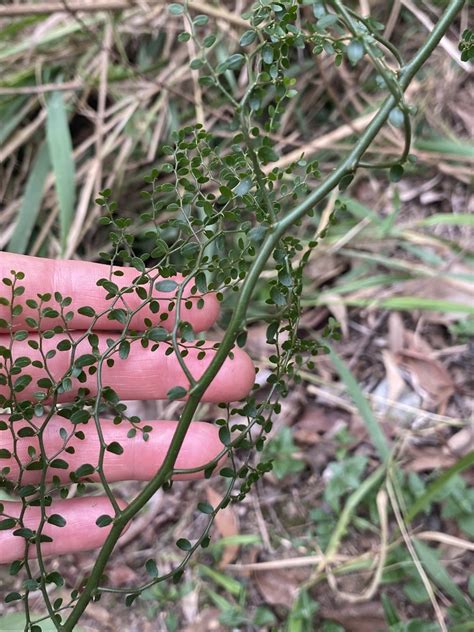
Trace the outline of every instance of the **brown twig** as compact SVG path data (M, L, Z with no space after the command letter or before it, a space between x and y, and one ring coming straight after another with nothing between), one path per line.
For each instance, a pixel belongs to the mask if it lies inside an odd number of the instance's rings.
M84 2L81 0L73 0L67 3L67 9L62 2L48 2L21 4L16 4L0 7L0 18L30 15L59 13L64 12L81 12L96 13L102 11L120 11L128 9L141 9L141 4L133 0L103 0L92 3ZM213 17L225 20L237 26L243 27L247 27L248 23L237 14L232 13L223 7L209 5L198 0L191 0L188 4L189 9L201 12ZM156 5L165 4L164 0L148 0L147 4L150 6Z

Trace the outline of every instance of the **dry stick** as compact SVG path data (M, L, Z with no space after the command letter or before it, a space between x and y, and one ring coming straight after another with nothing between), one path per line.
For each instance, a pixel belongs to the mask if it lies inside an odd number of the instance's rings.
M102 177L103 143L103 128L104 124L108 85L109 55L109 51L112 45L112 26L110 20L108 20L105 28L104 41L104 48L102 52L100 70L100 75L97 110L96 131L97 136L96 145L96 156L99 163L99 170L97 176L96 187L99 191L101 187Z
M331 570L328 564L326 568L326 572L328 583L333 591L340 597L351 603L358 603L364 601L369 601L375 594L379 587L383 572L388 549L388 537L387 494L385 490L381 489L377 495L376 503L380 520L381 532L381 540L376 569L372 580L367 588L363 593L359 594L350 593L342 591L338 588L336 577Z
M386 40L390 40L392 34L395 26L398 20L399 13L401 8L401 0L394 0L391 11L384 30L383 36Z
M142 8L142 5L136 2L125 0L107 0L90 3L74 0L67 3L67 9L62 2L45 2L33 4L12 5L0 7L0 18L40 14L60 13L69 11L94 13L102 11L118 11L130 9ZM223 19L238 26L248 28L248 22L224 8L207 4L198 0L190 0L188 3L188 9L201 12L213 17ZM151 6L155 5L166 4L165 0L148 0L147 4Z
M416 534L417 539L429 541L434 541L439 542L446 545L474 552L474 543L460 538L439 532L430 531L427 531Z
M300 158L302 153L311 153L319 149L330 147L336 141L346 137L354 133L354 130L358 132L363 130L373 118L374 114L370 113L362 116L354 120L351 125L343 125L336 129L305 144L290 152L278 160L264 167L263 171L267 173L276 167L280 168L288 166L291 163Z
M435 595L430 581L417 555L410 536L408 532L402 516L394 488L390 479L387 479L387 490L397 523L411 557L427 592L436 615L437 620L442 632L448 632L444 617Z
M464 70L470 73L473 71L473 67L471 63L460 60L460 54L455 45L444 35L440 42L440 45L457 64ZM402 5L409 10L429 32L432 32L434 25L430 18L427 15L417 8L415 4L410 0L401 0Z
M70 81L59 84L50 83L29 86L7 87L0 87L0 96L19 95L42 94L54 91L74 91L79 90L84 87L83 81Z
M195 109L196 119L197 123L205 127L205 118L203 104L203 98L201 86L199 82L199 70L195 69L191 69L191 73L194 91ZM195 42L193 38L193 26L188 22L188 17L184 14L183 19L185 32L186 32L191 36L187 43L187 46L190 59L193 59L197 57L197 51Z
M288 558L263 562L243 564L228 564L223 568L230 570L240 572L248 572L253 571L258 572L272 570L292 568L299 568L309 566L313 566L326 558L322 555L313 555L309 556L304 556L293 558ZM352 561L354 558L350 556L338 554L332 557L332 560L336 562L343 562ZM364 557L368 556L367 552Z

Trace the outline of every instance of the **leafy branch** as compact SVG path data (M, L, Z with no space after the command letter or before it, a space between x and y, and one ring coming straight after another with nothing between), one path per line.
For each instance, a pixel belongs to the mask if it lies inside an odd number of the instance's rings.
M25 594L11 593L8 601L24 600L29 630L36 628L28 613L28 595L31 590L41 589L49 615L59 631L72 632L90 601L104 592L125 593L129 605L148 587L167 578L178 582L193 552L208 545L213 519L220 508L244 498L253 484L271 468L271 462L252 463L253 451L261 452L280 401L303 364L311 369L311 356L327 350L323 341L317 343L297 338L304 267L326 231L305 241L294 235L295 229L333 189L345 190L360 168L389 169L392 180L399 180L410 157L411 130L410 109L404 101L404 92L463 7L463 0L452 0L423 45L406 65L394 47L379 34L379 25L354 13L339 0L312 3L314 20L300 26L303 7L291 0L275 4L257 3L248 18L249 28L239 40L243 50L220 62L215 56L219 34L200 36L199 29L208 23L207 16L191 17L186 4L169 4L170 14L187 20L190 28L177 38L184 42L192 38L199 55L189 63L200 75L199 83L230 111L232 142L223 154L216 150L216 138L200 125L186 127L176 134L174 146L163 147L164 163L146 179L152 190L143 193L151 208L140 217L152 246L145 255L136 256L130 219L119 217L110 191L103 191L98 201L105 211L99 223L110 228L111 252L102 254L110 261L110 277L99 281L111 306L101 314L84 305L77 312L91 319L85 334L75 339L68 330L70 297L54 296L58 308L51 307L52 295L41 295L28 307L37 310L37 318L28 324L39 336L36 360L46 375L37 384L41 390L34 401L23 402L16 396L29 386L32 377L22 373L32 362L27 358L23 366L13 359L14 343L28 338L28 332L18 332L12 324L22 311L15 301L22 293L22 272L12 271L13 279L4 280L11 297L2 301L10 311L10 321L0 325L10 331L10 347L0 347L3 373L1 383L9 391L0 404L11 411L12 452L19 471L16 487L23 504L19 518L7 515L0 523L2 530L15 526L25 541L25 559L13 565L14 574L26 569ZM324 51L340 63L344 56L354 65L366 55L388 94L347 156L316 187L313 182L321 177L317 164L302 158L285 169L270 166L278 157L271 142L287 102L298 95L287 69L292 53L307 46L317 55ZM116 423L130 423L129 439L141 432L145 442L153 428L141 426L138 418L129 417L117 394L103 382L104 368L128 358L133 344L175 356L189 385L177 385L167 393L171 400L187 397L169 448L160 469L125 508L117 500L103 470L106 453L122 454L121 443L106 443L99 416L106 410L113 410ZM185 554L177 568L161 576L153 563L146 566L151 579L140 587L117 589L101 585L104 571L117 542L127 525L160 488L169 489L174 474L203 470L209 478L225 454L231 463L219 473L229 482L219 507L201 503L197 509L208 516L207 524L194 544L183 538L176 544ZM97 525L111 528L82 589L73 591L69 604L49 599L47 583L61 585L62 577L48 572L41 547L49 538L42 533L47 522L62 526L61 516L49 513L52 492L67 493L67 487L49 470L68 469L60 454L69 450L72 437L82 440L80 426L93 419L100 444L97 467L85 463L69 476L85 492L84 480L97 475L114 512L99 517ZM276 271L267 286L269 312L267 342L276 346L266 394L260 398L253 392L241 406L220 405L224 415L218 422L223 449L213 461L196 470L177 470L176 460L203 396L228 358L245 342L245 327L251 302L271 257ZM231 313L222 342L206 346L183 316L196 301L199 309L210 292L220 300L229 295ZM404 126L404 147L398 160L373 164L363 162L365 153L388 120ZM70 421L74 429L61 433L62 446L54 456L47 454L43 435L55 411ZM18 439L13 422L25 420L39 446L26 466L18 456ZM107 340L107 349L101 349L93 327L103 317L121 325L120 335ZM48 363L57 352L70 353L70 367L59 379L48 371ZM83 387L71 405L59 404L60 397L72 389L72 379L84 384L95 379L95 396ZM200 378L194 376L186 358L193 354L200 359L212 352L212 358ZM40 521L34 533L22 524L28 507L36 503L40 508ZM116 262L126 263L137 271L133 282L120 287ZM28 557L29 547L34 545L40 568L40 580L34 578ZM38 486L22 485L25 472L42 470ZM232 73L245 68L247 83L243 89L234 86ZM385 60L387 52L400 65L395 72ZM62 322L45 331L41 327L48 318ZM132 309L128 304L129 296L138 297L139 305ZM247 417L247 425L233 422L236 414ZM58 335L66 335L54 349L50 341ZM153 324L149 314L159 315L160 325ZM144 323L143 332L134 324L138 318ZM40 427L33 423L34 416L42 418ZM169 316L174 311L174 324L169 327ZM156 291L169 297L156 300Z

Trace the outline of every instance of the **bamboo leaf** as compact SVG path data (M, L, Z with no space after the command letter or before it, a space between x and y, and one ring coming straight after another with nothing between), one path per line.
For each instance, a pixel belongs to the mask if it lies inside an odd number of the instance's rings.
M46 178L50 169L50 162L47 144L43 142L39 149L26 184L25 193L18 213L16 225L8 246L9 251L21 254L26 252L29 240L35 224L41 205Z
M74 213L75 195L75 172L71 138L63 94L59 92L53 92L47 103L47 139L49 151L55 177L55 184L59 206L61 243L64 249Z

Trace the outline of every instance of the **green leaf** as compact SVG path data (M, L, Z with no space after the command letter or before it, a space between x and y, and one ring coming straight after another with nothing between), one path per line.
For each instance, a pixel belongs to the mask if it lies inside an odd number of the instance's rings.
M270 147L264 145L258 149L258 156L261 161L265 164L276 161L279 157L277 153Z
M252 187L253 183L251 177L247 177L242 180L241 180L237 186L233 189L235 194L238 196L242 196L249 192Z
M168 331L162 327L156 327L151 329L150 329L147 334L149 339L155 342L160 342L164 341L168 339L170 335Z
M0 520L0 531L4 530L8 530L13 528L16 526L17 522L14 518L5 518L7 519Z
M15 253L24 254L27 249L29 240L36 222L42 201L46 179L51 166L47 144L43 142L40 146L34 161L26 183L25 192L19 209L17 213L15 227L11 238L8 245L8 250Z
M396 108L392 109L389 115L389 119L390 123L396 127L402 127L404 122L404 116L402 111L398 107L394 107Z
M55 177L55 186L58 199L61 241L63 252L74 216L75 200L75 169L72 148L72 143L63 93L58 91L52 93L47 102L47 114L46 129L50 160L51 160Z
M83 409L75 411L72 415L70 419L71 423L76 424L78 424L87 423L91 416L90 412L84 409Z
M180 549L184 551L190 551L192 547L191 543L188 539L182 538L176 542L176 546Z
M155 285L156 290L160 291L161 292L172 292L178 287L178 283L175 281L168 279L157 282Z
M356 65L359 60L364 56L365 51L364 46L362 42L358 40L354 40L347 46L346 51L347 55L352 65Z
M336 24L338 20L337 16L332 14L327 14L319 19L317 22L317 27L320 29L325 29Z
M196 26L202 26L206 25L209 21L209 17L207 15L201 14L196 16L193 20L193 24Z
M224 62L227 68L231 70L237 70L241 68L244 63L245 59L245 58L242 54L238 53L232 55Z
M65 470L69 468L69 464L63 459L57 458L52 461L49 464L51 468L57 469L61 469Z
M113 518L108 515L104 514L100 516L99 516L96 521L96 525L100 527L104 527L109 525L113 522Z
M95 310L91 307L87 306L83 306L77 310L79 314L89 317L94 317L95 315Z
M210 503L206 502L199 502L197 507L199 511L205 514L211 514L215 511L213 507Z
M76 367L81 368L94 364L97 360L95 356L91 354L84 354L76 359L75 363L74 363Z
M93 465L85 463L87 464L83 464L78 468L77 468L75 472L75 476L79 478L92 475L95 471L95 469Z
M14 393L18 393L22 391L29 385L32 380L32 377L28 375L22 375L15 380L13 387Z
M123 447L117 442L115 441L110 443L107 447L107 451L117 455L121 455L124 451Z
M55 526L60 527L65 527L66 525L66 521L64 517L58 514L53 514L48 517L47 522Z
M209 34L211 35L206 36L203 41L203 44L205 48L210 48L216 42L217 38L215 34Z
M158 577L158 569L155 560L151 559L148 559L145 564L145 568L147 572L150 576L154 578Z
M167 398L171 401L181 399L185 397L187 393L186 389L180 386L177 386L170 389L167 394Z
M257 32L252 29L248 29L250 30L245 31L241 37L240 40L240 46L245 47L250 45L256 40L257 36Z
M122 341L119 346L119 357L123 360L127 359L129 355L130 351L130 342L127 340L122 340Z
M338 187L340 191L345 191L349 186L353 180L355 175L351 174L345 174L341 179L339 183Z
M168 11L171 15L178 16L183 14L185 9L183 5L178 3L173 3L168 6Z
M225 445L229 445L231 441L231 437L230 432L227 426L222 426L219 430L219 438L221 442Z
M391 183L392 182L399 182L403 176L404 172L404 168L400 165L399 164L397 165L393 165L390 169L389 175Z

